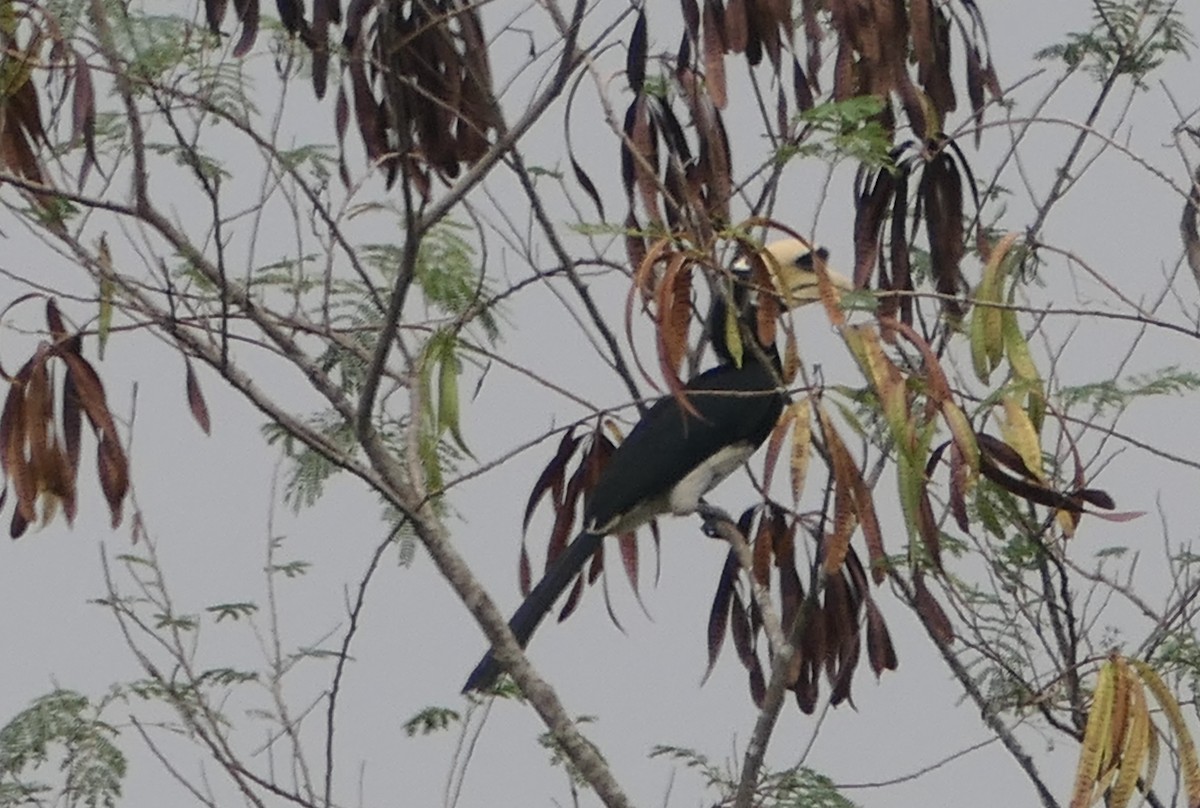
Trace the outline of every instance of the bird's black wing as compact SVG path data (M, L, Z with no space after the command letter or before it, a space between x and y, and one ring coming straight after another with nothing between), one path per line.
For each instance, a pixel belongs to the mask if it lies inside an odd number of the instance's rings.
M646 501L663 495L722 448L740 443L756 447L763 442L783 411L784 396L776 389L774 369L748 358L743 366L720 365L691 380L684 388L689 400L701 417L685 412L674 397L667 396L655 403L614 453L601 474L585 508L585 526L605 525ZM516 611L508 623L522 648L556 601L602 543L602 533L585 531L577 536ZM499 674L499 666L489 649L468 678L463 691L488 689Z
M699 418L683 410L674 396L668 396L657 401L616 450L590 494L585 510L585 526L602 528L646 500L664 495L687 475L726 446L743 443L756 447L766 439L782 412L784 397L776 388L774 368L747 357L744 366L720 365L692 379L684 388L688 400L699 414Z

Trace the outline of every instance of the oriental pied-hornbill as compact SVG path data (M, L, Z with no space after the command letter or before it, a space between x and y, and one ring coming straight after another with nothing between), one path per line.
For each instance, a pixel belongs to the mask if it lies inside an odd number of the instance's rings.
M508 623L519 644L524 647L540 622L600 545L604 536L626 534L662 514L686 515L702 508L702 497L748 459L767 438L782 413L788 396L780 387L780 359L775 344L761 345L761 352L744 342L737 358L729 343L727 296L715 292L708 323L709 333L719 364L691 379L682 390L698 417L684 409L673 395L657 401L616 449L584 504L584 528L525 599ZM779 266L779 283L789 291L787 303L796 307L820 299L815 261L825 262L826 252L794 238L769 243L765 248ZM728 296L737 307L740 335L755 335L758 294L772 293L751 288L749 272L743 266L734 270L732 294ZM463 692L489 689L501 671L490 649L467 679ZM851 289L848 279L827 270L833 288Z

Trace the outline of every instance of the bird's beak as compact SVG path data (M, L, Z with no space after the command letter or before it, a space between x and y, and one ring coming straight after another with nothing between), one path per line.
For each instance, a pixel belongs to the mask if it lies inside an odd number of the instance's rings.
M781 285L785 290L785 301L793 309L821 299L821 287L817 268L802 268L791 265L786 265L781 268ZM822 260L817 259L827 278L835 299L843 292L850 291L855 287L849 278L830 268Z

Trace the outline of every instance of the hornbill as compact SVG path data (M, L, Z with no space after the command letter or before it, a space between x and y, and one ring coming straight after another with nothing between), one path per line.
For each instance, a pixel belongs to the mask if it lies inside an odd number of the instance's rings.
M688 381L682 392L699 417L683 408L675 396L667 396L654 403L612 455L585 502L583 529L524 600L508 623L518 642L523 648L545 615L599 547L604 536L625 534L667 512L682 516L706 508L701 498L748 459L771 433L788 399L780 384L780 358L774 343L755 349L746 342L737 359L728 341L728 298L736 305L741 335L756 335L757 295L775 292L752 289L749 270L740 261L729 296L716 291L708 322L709 336L719 364ZM789 305L798 306L820 299L814 261L824 263L827 253L796 238L772 242L764 247L779 266L779 284L789 290ZM462 692L489 689L501 671L490 649L469 676ZM852 283L838 274L827 270L833 288L850 289Z

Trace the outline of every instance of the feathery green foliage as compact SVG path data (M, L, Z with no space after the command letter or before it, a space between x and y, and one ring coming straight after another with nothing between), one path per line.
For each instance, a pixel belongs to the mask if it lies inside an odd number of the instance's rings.
M112 808L121 794L121 784L127 769L126 757L115 744L116 729L99 718L100 709L80 693L59 689L39 698L0 729L0 808L38 804L58 793L66 798L66 805Z

